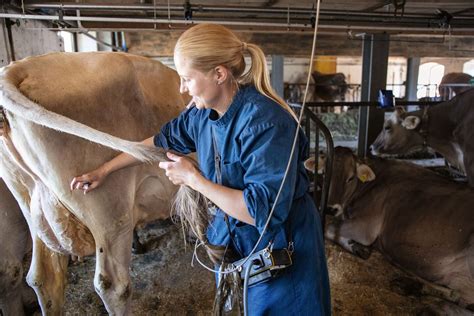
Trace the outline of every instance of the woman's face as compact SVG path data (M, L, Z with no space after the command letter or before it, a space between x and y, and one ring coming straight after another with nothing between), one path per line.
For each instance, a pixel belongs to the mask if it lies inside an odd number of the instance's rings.
M222 95L222 91L221 86L217 84L218 80L218 74L213 70L206 74L194 69L190 67L185 57L183 57L179 54L176 54L174 60L177 71L180 77L180 92L183 93L187 92L192 97L195 104L198 109L214 109L216 105L218 105Z

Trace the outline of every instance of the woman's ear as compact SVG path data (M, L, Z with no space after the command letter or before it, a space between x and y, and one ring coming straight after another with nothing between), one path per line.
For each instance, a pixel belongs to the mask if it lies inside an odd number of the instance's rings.
M221 65L217 66L214 70L215 71L216 81L218 85L222 84L228 79L229 75L229 70L225 67Z

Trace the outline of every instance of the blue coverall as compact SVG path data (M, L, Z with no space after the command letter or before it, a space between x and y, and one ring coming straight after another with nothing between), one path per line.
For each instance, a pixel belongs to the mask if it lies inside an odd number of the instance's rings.
M194 107L183 112L180 116L163 126L159 134L153 138L156 146L184 153L196 152L202 174L208 179L217 182L215 171L214 151L211 130L214 130L217 147L222 160L222 185L243 191L244 199L249 212L255 220L256 226L248 225L229 216L230 230L234 242L231 242L223 211L218 210L207 232L208 239L211 244L224 246L228 244L243 256L247 256L254 246L262 231L276 196L288 162L296 128L296 123L289 113L278 104L260 93L252 86L244 86L239 89L230 106L220 119L214 110L205 109L199 110ZM290 231L294 244L293 265L283 270L277 277L249 288L248 298L249 306L249 315L330 315L330 299L328 275L320 219L313 201L307 192L309 183L303 164L308 152L307 139L300 130L296 149L289 172L269 226L259 247L262 250L273 238L275 250L288 247L286 230Z

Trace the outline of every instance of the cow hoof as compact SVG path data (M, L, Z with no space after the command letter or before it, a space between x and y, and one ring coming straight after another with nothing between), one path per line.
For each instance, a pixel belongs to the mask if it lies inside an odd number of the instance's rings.
M410 278L406 277L401 277L394 279L390 282L390 286L391 290L399 294L406 296L414 296L418 297L422 295L423 284L422 283Z
M370 257L371 253L371 248L363 245L353 241L352 240L351 245L352 253L357 256L365 260L366 260Z

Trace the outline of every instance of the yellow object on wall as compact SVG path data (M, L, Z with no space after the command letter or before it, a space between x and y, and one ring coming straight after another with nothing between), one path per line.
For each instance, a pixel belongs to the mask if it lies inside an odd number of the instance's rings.
M317 71L321 73L328 74L336 73L337 65L337 57L335 56L318 56L313 60L313 64L312 71Z

